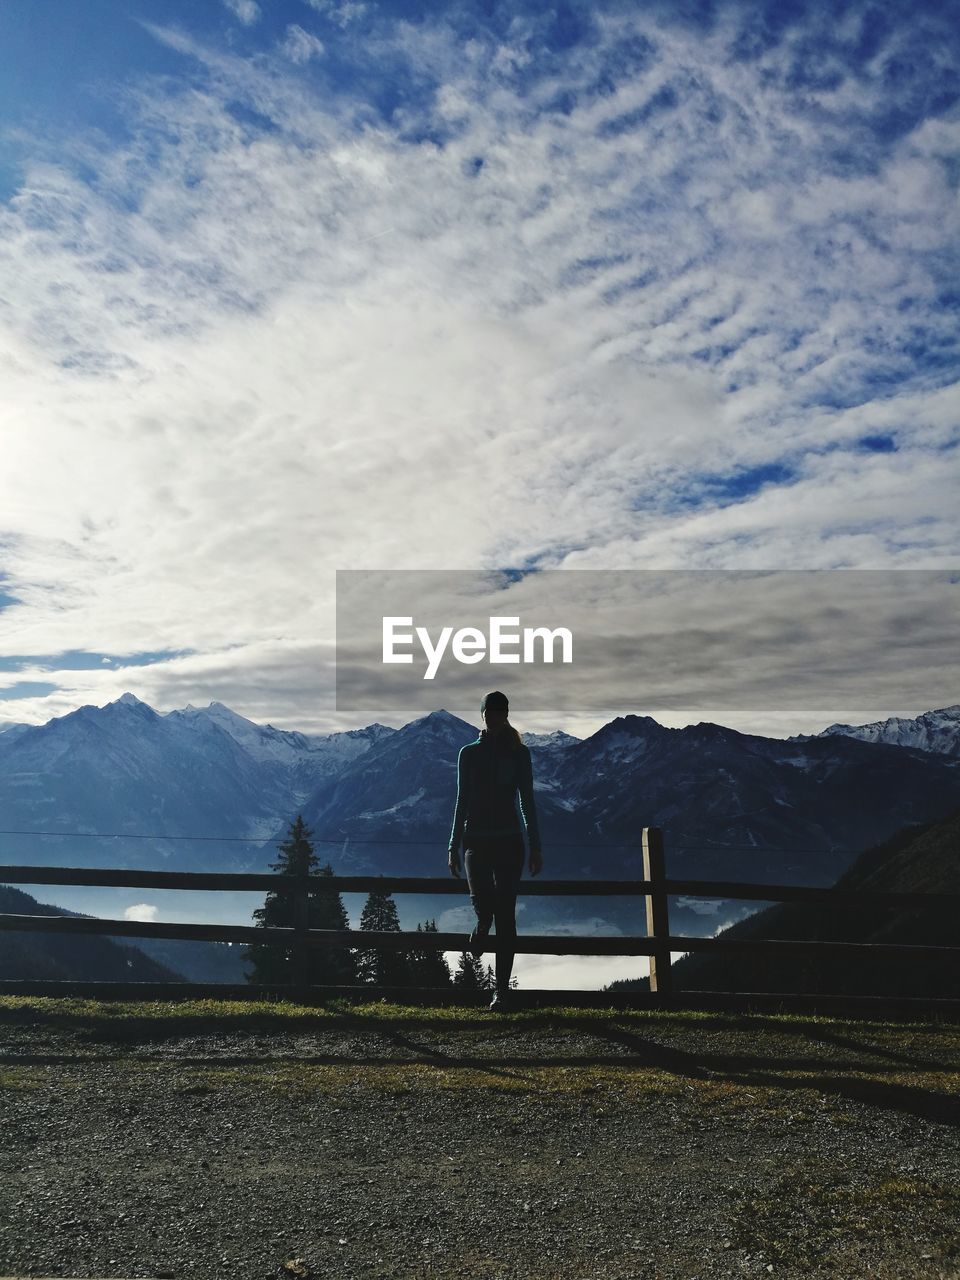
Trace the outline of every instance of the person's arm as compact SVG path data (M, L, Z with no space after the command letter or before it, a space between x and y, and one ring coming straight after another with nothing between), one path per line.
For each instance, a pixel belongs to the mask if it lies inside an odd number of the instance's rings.
M533 870L534 861L539 862L541 853L539 827L533 788L532 767L532 759L529 749L525 745L521 762L519 787L520 809L527 833L531 856L531 870Z
M448 849L448 853L451 859L458 860L466 814L466 782L463 755L464 748L461 748L457 763L457 792L453 822Z

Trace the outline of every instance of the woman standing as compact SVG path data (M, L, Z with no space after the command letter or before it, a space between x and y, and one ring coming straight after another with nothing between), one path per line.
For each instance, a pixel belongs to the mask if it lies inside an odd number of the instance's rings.
M531 755L516 729L508 721L509 700L500 690L486 694L480 704L485 726L475 742L466 745L459 751L457 773L457 796L447 864L453 876L461 876L459 854L461 838L464 844L464 860L471 899L478 921L470 936L470 951L478 958L492 923L496 921L496 992L490 1005L491 1009L504 1009L515 955L511 945L517 934L515 914L517 891L524 864L524 840L514 801L519 791L520 807L530 846L530 872L536 876L543 866L533 789Z

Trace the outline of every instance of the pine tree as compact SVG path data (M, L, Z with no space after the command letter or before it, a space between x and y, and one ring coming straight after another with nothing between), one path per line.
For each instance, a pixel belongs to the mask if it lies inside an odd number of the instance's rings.
M492 993L496 990L496 980L494 967L488 963L485 968L479 958L475 958L467 952L463 952L460 956L457 972L453 978L453 985L483 992ZM510 980L509 987L516 989L518 985L516 977L512 976Z
M453 978L453 985L471 991L488 991L487 980L479 959L464 951L460 954L457 972Z
M412 984L423 987L448 987L452 984L449 968L442 952L435 948L418 949L407 952ZM435 919L422 924L417 923L417 931L426 933L438 931Z
M319 868L310 838L312 834L299 814L290 825L286 840L279 846L280 859L270 864L272 869L286 875L318 874L324 877L332 877L334 873L329 863ZM294 972L294 947L280 944L255 942L247 945L243 958L252 962L253 972L246 975L248 981L270 984L298 981L300 976ZM357 981L355 952L349 947L308 947L307 952L307 981L312 985L342 984L351 985ZM349 929L349 918L339 893L311 884L308 893L308 920L310 929ZM269 889L263 906L252 913L259 927L292 927L295 922L295 901L291 884L275 890Z
M411 984L412 969L405 952L386 948L360 948L357 953L358 982L380 986L405 986ZM396 906L389 892L377 889L370 892L361 915L360 931L401 932Z
M435 947L431 947L427 953L427 960L425 985L442 987L451 985L452 979L449 967L443 952ZM435 918L425 923L424 928L426 932L439 933Z
M405 953L407 962L408 974L412 985L423 986L424 967L427 961L427 953L425 949L418 948L409 950ZM423 925L418 922L416 928L418 934L423 934Z
M355 949L345 946L310 948L311 973L322 973L323 977L310 976L310 982L339 985L355 985L357 981L357 965ZM319 887L311 890L309 897L309 920L311 929L350 930L350 920L340 894L332 890ZM328 863L319 868L318 876L332 878L334 874L332 866Z

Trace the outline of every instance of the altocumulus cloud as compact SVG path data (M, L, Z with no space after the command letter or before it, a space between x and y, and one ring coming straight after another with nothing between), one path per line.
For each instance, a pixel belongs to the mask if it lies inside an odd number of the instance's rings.
M151 26L152 36L179 59L180 75L117 82L127 133L34 140L22 183L0 210L4 384L11 426L0 486L5 568L0 657L87 650L119 656L118 664L77 672L43 667L56 692L10 703L11 718L36 721L129 688L123 654L182 654L136 670L137 691L160 708L215 697L281 725L331 728L334 569L506 566L637 568L939 567L956 562L957 395L956 354L958 199L957 33L937 9L849 5L835 21L815 6L788 21L780 8L720 6L710 23L676 18L671 6L515 10L498 25L465 7L412 23L364 6L310 1L295 24L246 53L181 28ZM254 0L228 0L241 25L263 31ZM9 682L38 679L28 663Z

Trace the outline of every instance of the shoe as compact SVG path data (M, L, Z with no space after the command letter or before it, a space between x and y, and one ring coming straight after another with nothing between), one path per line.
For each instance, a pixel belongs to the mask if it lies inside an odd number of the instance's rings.
M509 1000L505 992L496 992L493 997L489 1005L489 1009L502 1012L508 1008Z
M489 932L489 928L481 929L477 924L472 931L469 937L468 945L468 949L475 958L479 959L484 952L485 948L483 942L487 937Z

